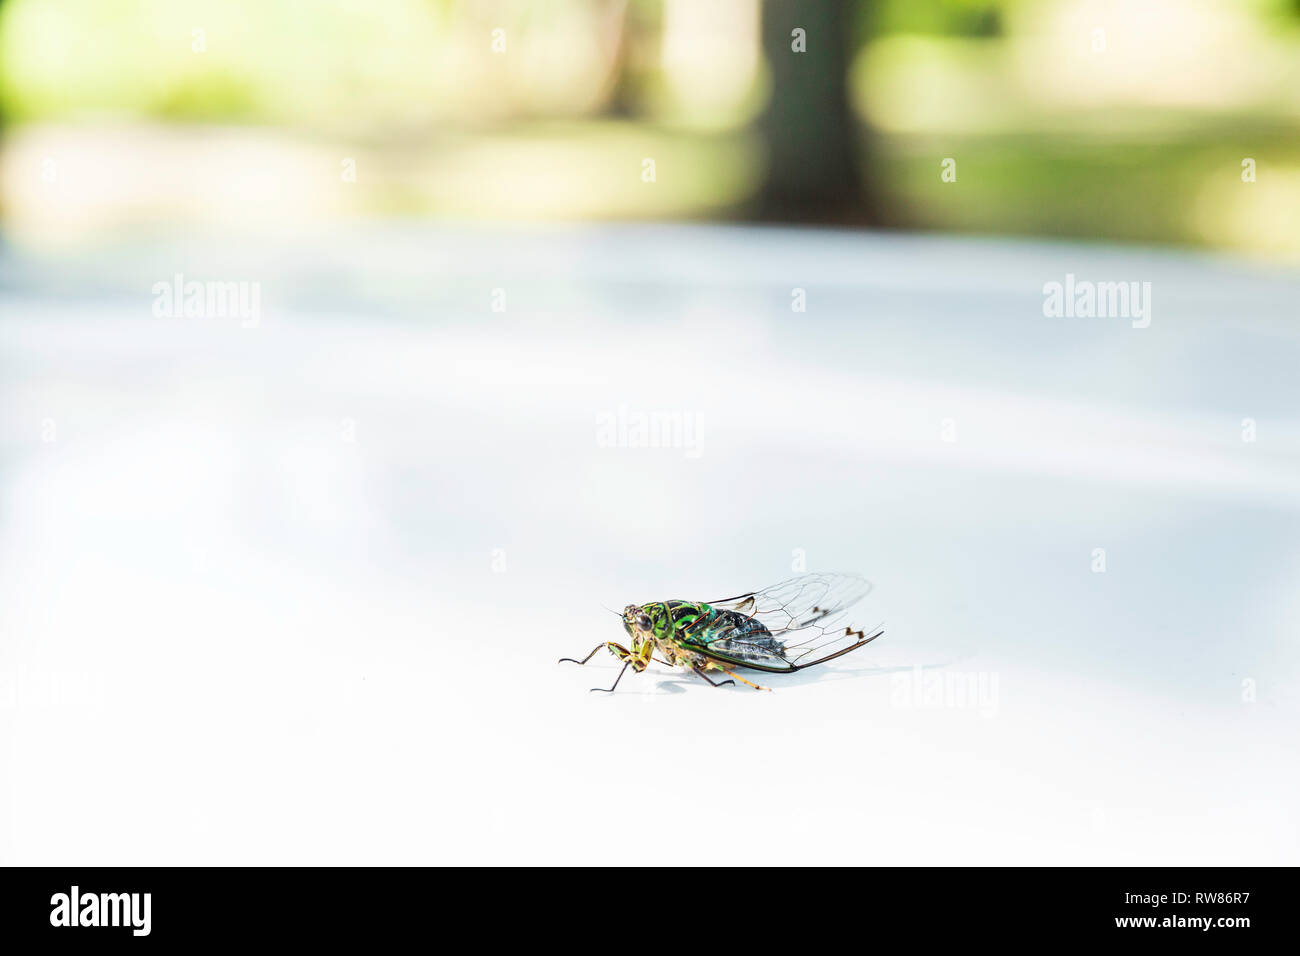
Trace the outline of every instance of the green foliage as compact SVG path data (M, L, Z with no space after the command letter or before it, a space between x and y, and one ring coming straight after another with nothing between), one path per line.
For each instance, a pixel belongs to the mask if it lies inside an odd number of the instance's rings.
M1003 16L1005 9L1013 5L1016 0L874 0L863 5L863 13L869 32L876 35L900 33L978 37L999 36L1003 31Z

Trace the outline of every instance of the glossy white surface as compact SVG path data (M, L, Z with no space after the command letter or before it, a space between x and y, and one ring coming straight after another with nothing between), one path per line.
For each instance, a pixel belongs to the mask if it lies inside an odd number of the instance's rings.
M1060 244L702 227L590 227L541 231L410 227L327 235L293 245L184 240L54 257L0 256L0 730L0 858L38 864L333 862L1300 863L1297 678L1300 674L1300 279L1194 255ZM800 548L810 569L862 571L877 583L860 623L887 622L885 638L825 668L771 681L775 693L715 689L657 668L599 696L618 671L603 654L584 669L554 663L622 633L602 604L724 596L789 577ZM179 272L190 278L261 282L261 320L154 318L151 287ZM1070 274L1093 281L1151 281L1153 320L1044 318L1042 286ZM606 447L596 425L619 410L682 415L681 448ZM793 288L806 289L807 312L791 312Z

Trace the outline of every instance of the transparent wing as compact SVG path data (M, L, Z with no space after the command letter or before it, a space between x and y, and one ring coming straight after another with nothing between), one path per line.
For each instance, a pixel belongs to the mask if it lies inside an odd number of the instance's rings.
M871 583L860 575L824 572L804 574L760 590L730 598L707 602L713 607L731 610L759 620L773 633L801 629L817 623L824 623L861 601L872 589Z
M868 631L854 627L845 620L847 610L864 598L871 590L871 583L858 575L834 573L811 573L753 592L707 603L716 608L736 613L735 625L713 632L700 649L711 657L757 670L792 671L824 662L860 647L883 634L881 626Z

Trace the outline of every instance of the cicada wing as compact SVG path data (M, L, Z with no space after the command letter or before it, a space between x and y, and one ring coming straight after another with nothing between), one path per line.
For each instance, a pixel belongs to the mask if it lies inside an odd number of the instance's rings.
M767 588L730 598L707 602L714 607L732 610L760 621L774 634L801 629L818 624L829 624L838 615L865 598L872 588L871 583L859 575L821 572L800 575Z
M764 589L709 603L712 607L733 611L764 626L758 629L742 621L733 627L712 633L699 650L718 660L754 669L770 671L794 671L832 659L857 648L881 635L883 627L868 631L853 628L843 621L846 611L864 598L872 588L871 583L859 575L836 573L811 573L796 577Z
M724 631L712 637L707 643L690 645L692 649L716 660L758 670L777 672L792 672L799 668L785 656L783 644L773 638L761 640L742 633L737 628Z
M884 633L883 626L868 631L847 626L828 631L816 624L796 631L788 631L785 640L804 638L796 643L785 643L773 636L759 637L739 627L718 633L703 645L692 645L692 649L716 660L757 670L773 672L792 672L833 659L869 643Z

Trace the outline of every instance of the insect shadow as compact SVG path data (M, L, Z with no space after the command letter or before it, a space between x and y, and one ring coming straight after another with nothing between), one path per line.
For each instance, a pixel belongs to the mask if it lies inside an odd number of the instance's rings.
M752 693L751 689L743 686L709 687L697 676L688 671L654 665L642 674L632 675L618 689L617 694L633 694L645 696L678 695L690 691ZM746 671L750 676L762 680L765 686L774 691L808 685L847 680L857 680L914 670L914 664L892 666L866 666L833 668L811 668L786 674ZM619 666L598 665L600 670L611 672ZM948 665L923 665L928 668Z

